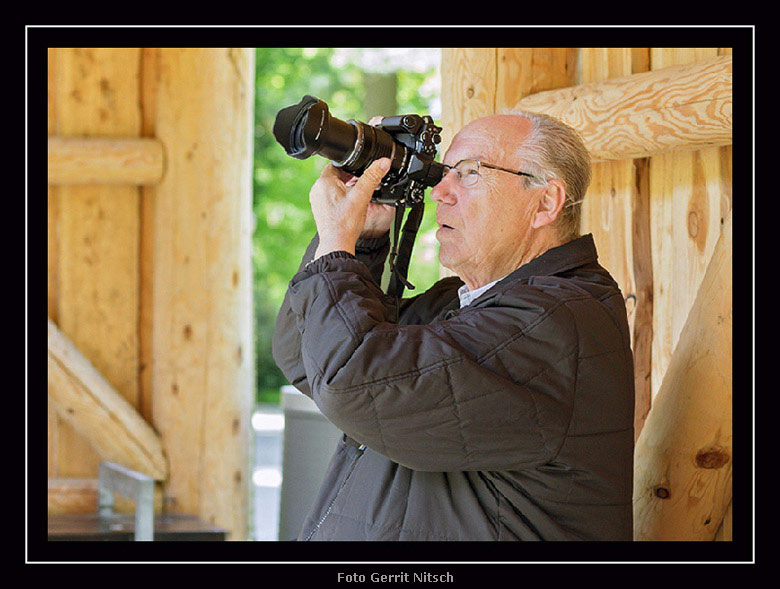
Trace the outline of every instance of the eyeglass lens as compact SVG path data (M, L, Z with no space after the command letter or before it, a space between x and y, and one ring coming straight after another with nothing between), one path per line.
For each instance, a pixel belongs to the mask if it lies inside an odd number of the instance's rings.
M462 160L452 167L448 169L448 173L454 172L458 181L464 186L473 186L477 181L479 177L479 171L480 165L478 161L474 160Z

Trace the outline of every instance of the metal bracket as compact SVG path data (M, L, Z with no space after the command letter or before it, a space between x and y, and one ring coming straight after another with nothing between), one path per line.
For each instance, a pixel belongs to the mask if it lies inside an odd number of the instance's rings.
M154 515L153 507L154 497L154 479L148 476L111 462L101 462L99 466L98 487L98 514L102 517L110 517L114 515L114 493L118 493L124 497L131 499L135 502L135 541L153 541Z

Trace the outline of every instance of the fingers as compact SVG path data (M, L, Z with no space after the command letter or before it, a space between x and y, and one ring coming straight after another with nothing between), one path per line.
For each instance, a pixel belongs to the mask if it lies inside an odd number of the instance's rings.
M328 162L328 163L323 169L321 173L321 178L334 178L339 180L343 182L347 182L353 176L340 168L333 165L332 162Z
M381 122L384 117L379 116L375 116L370 119L368 124L372 126L375 126Z
M358 196L363 199L369 201L374 191L378 188L381 181L389 169L391 163L389 158L381 158L373 162L364 172L356 182L353 190L357 191Z
M391 163L389 158L382 158L373 162L363 173L359 178L338 168L329 162L323 169L320 176L322 180L334 179L344 183L346 187L357 191L356 196L363 200L370 200L371 197L389 168Z

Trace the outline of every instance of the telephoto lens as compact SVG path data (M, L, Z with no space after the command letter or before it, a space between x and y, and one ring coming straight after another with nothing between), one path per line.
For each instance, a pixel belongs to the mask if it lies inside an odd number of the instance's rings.
M387 157L392 163L372 201L399 206L414 206L422 202L424 188L436 185L442 178L445 168L442 164L435 162L436 146L440 141L441 128L435 125L431 117L413 114L384 117L376 127L351 119L345 122L331 115L326 103L308 94L297 104L278 111L272 133L288 155L303 160L313 155L319 155L332 161L334 165L358 177L376 160Z
M337 166L352 174L359 175L375 160L384 157L391 158L391 172L400 170L406 158L405 148L395 142L389 133L358 121L350 120L346 122L332 116L326 103L307 94L298 104L282 109L277 115L273 130L275 138L285 149L288 155L301 159L305 159L313 155L320 155L329 159Z

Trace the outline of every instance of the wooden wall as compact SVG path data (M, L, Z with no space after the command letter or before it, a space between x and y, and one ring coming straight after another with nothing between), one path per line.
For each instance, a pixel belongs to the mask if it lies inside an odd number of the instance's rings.
M252 355L251 320L251 158L253 63L252 49L54 49L49 51L48 130L50 137L154 138L162 147L161 180L50 184L48 195L48 317L158 434L169 465L168 477L158 485L158 506L194 514L230 529L232 538L246 537ZM731 210L731 146L724 146L595 164L593 181L583 209L583 232L593 232L602 262L613 274L625 295L635 358L637 407L636 430L638 435L652 410L654 397L673 387L663 384L692 307L705 308L700 288ZM444 149L455 131L474 118L499 112L541 92L624 77L730 54L729 49L579 48L443 49L442 78ZM50 511L92 511L99 455L52 407L49 412L48 459ZM710 461L706 452L701 463L728 493L696 495L697 503L727 501L705 511L708 536L730 540L730 459ZM722 457L731 447L730 411L727 423L720 423L714 445ZM131 157L119 163L133 166Z
M653 397L657 395L731 207L731 145L624 160L593 163L593 178L583 206L582 233L593 233L601 262L617 280L626 299L634 353L636 396L635 434L638 438L650 411ZM704 61L731 53L729 48L686 49L628 48L480 48L476 49L444 49L442 62L443 144L445 151L455 131L475 118L514 108L525 98L541 92L620 78L677 65ZM719 431L718 447L731 447L730 404L727 421ZM719 506L714 517L719 523L730 500L730 463L721 478L729 483L726 505ZM730 518L722 527L717 539L730 539ZM706 517L711 539L715 533L710 517ZM730 362L730 347L722 362Z
M249 419L252 394L251 279L251 202L254 54L252 49L49 49L48 80L48 131L50 138L83 138L88 148L73 162L65 154L57 160L76 175L48 185L48 317L157 433L171 469L158 487L156 507L195 515L229 529L232 538L244 539L247 528L250 440ZM95 510L95 482L100 455L55 410L50 399L48 441L49 513ZM155 138L165 154L159 181L132 180L133 171L102 180L77 179L91 159L113 160L97 138ZM144 156L132 153L119 157L117 167L134 168ZM50 140L50 171L53 144Z

